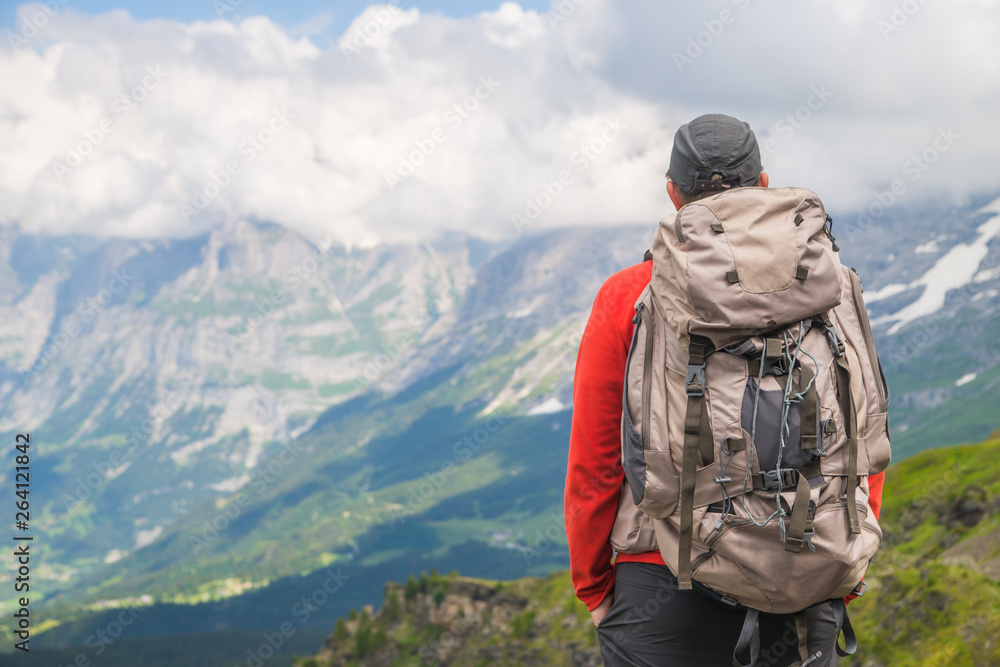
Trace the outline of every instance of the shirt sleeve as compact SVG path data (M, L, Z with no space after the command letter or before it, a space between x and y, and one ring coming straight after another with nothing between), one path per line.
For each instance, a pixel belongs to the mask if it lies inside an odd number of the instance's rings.
M565 493L565 517L572 584L577 595L591 611L600 604L614 584L613 551L608 540L616 517L619 494L624 478L621 462L620 428L624 374L628 348L616 316L603 289L597 296L581 341L576 362L573 390L573 410Z
M881 472L868 478L869 484L869 506L873 513L874 517L878 520L880 516L880 512L882 504L882 499L885 473Z

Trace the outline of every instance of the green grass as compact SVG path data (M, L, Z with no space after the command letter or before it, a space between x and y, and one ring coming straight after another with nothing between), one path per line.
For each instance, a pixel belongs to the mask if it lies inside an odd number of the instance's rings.
M1000 439L977 445L965 445L922 452L891 467L887 472L880 522L888 537L868 573L869 591L849 606L860 644L859 655L849 665L950 665L963 666L1000 664L1000 600L1000 583L978 571L976 566L945 562L942 557L949 549L976 536L1000 536L1000 516L995 512L975 526L948 525L947 516L956 501L967 497L993 499L1000 496Z

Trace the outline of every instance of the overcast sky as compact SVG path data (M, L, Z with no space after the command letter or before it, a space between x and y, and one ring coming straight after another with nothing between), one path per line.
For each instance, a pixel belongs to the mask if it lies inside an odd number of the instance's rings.
M50 8L25 4L0 18L0 225L18 224L26 231L153 237L189 235L239 217L278 222L311 236L355 243L419 239L449 229L503 239L569 225L654 223L670 209L663 178L677 125L703 113L722 112L751 122L763 147L772 186L795 185L816 190L834 213L853 212L876 201L876 192L897 188L896 199L916 203L929 196L954 200L1000 191L997 154L1000 149L1000 2L907 2L731 0L685 4L635 0L557 0L553 3L407 2L396 6L309 2L282 3L194 0L169 4L52 0Z

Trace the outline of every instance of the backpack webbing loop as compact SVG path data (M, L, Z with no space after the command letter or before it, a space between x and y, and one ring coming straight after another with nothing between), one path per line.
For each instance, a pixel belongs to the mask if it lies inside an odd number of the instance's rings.
M692 590L691 553L693 534L693 509L696 475L699 457L703 451L703 441L707 441L709 449L712 449L711 430L703 428L707 415L705 408L705 362L711 343L706 339L693 336L689 346L689 360L686 384L686 391L688 398L684 429L681 482L680 509L680 528L677 577L679 590Z
M844 657L855 654L857 647L857 639L852 627L846 608L846 602L841 598L839 602L834 604L834 614L837 625L844 636L845 645L842 649L839 642L839 631L836 644L836 651L839 656Z
M733 655L733 667L752 667L757 664L759 653L759 611L752 608L748 608L740 634ZM750 660L745 664L740 661L739 656L749 648Z
M852 534L860 534L861 530L857 505L856 490L858 483L858 452L857 429L857 417L850 387L850 371L845 356L835 357L840 406L845 419L848 441L848 463L846 496L848 517Z
M811 521L815 506L810 500L810 485L806 475L799 473L796 487L796 494L791 516L789 529L786 538L786 545L785 550L790 552L799 553L804 542L811 550L815 550L811 543L805 536L807 529L811 529Z

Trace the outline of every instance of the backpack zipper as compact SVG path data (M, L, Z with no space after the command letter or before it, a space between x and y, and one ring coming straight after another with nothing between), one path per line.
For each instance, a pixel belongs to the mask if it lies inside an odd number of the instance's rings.
M754 522L749 519L736 517L725 521L722 528L714 531L704 543L711 549L724 536L734 528L751 525Z

